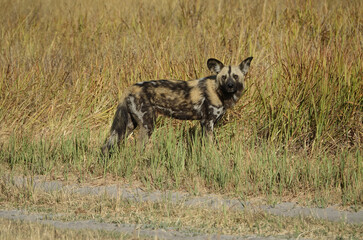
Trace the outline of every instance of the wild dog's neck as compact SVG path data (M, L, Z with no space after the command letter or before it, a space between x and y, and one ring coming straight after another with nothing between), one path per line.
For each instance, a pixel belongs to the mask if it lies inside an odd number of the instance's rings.
M217 90L218 96L219 94L220 99L225 107L228 108L232 108L239 100L243 94L244 91L242 90L238 90L234 93L228 93L223 90L223 88L219 87Z

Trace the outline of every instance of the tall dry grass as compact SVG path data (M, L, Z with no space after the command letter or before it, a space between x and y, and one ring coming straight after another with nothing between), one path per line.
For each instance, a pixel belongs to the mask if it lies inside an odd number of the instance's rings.
M248 82L250 89L239 105L232 111L233 118L258 128L260 135L272 140L319 146L324 142L336 147L342 144L360 144L362 140L362 19L363 7L361 1L253 1L106 1L3 1L1 9L1 56L0 60L1 118L1 135L3 140L13 132L42 136L63 135L85 125L93 130L107 128L119 97L125 87L138 81L162 78L188 79L201 77L207 74L206 61L208 57L217 57L228 63L237 63L246 56L254 55L253 67Z

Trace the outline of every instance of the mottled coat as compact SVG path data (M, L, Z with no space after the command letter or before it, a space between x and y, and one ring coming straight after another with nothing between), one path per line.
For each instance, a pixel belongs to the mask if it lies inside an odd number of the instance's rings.
M212 58L207 61L208 69L217 74L200 79L187 81L175 80L160 80L139 82L126 89L118 106L116 112L111 128L109 137L103 147L103 152L107 152L112 147L124 139L138 126L140 127L140 139L151 136L153 130L156 117L158 113L178 119L187 120L200 120L201 125L207 135L212 139L214 124L220 119L227 109L232 107L239 100L245 89L244 79L249 69L252 58L251 56L243 61L237 66L226 66L218 60Z

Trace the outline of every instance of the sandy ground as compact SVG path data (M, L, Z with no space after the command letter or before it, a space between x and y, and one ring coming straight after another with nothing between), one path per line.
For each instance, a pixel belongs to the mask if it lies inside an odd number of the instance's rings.
M278 237L270 237L248 236L239 236L207 234L201 234L178 231L172 228L156 229L147 228L146 226L133 224L126 224L104 223L92 220L76 221L71 221L67 222L54 220L49 220L52 216L48 215L30 214L20 210L12 210L8 211L0 210L0 218L3 218L11 220L19 220L51 225L57 228L63 229L82 230L88 229L91 230L98 230L118 232L131 235L131 236L152 237L157 236L157 239L166 239L206 240L218 239L225 240L277 240L288 239L290 238ZM306 238L298 238L302 240Z
M244 202L234 199L226 199L216 195L210 194L202 196L193 196L188 193L184 192L164 191L166 192L157 191L149 192L126 184L122 185L90 186L83 186L76 184L67 185L59 181L45 181L38 178L34 178L32 183L35 188L48 192L55 191L63 191L73 193L92 195L106 194L110 197L120 197L126 200L136 201L140 202L147 201L153 202L164 201L169 201L173 203L180 203L186 206L214 208L226 208L237 211L243 211L247 209L250 211L264 211L271 214L290 217L311 217L331 221L344 222L350 224L363 224L363 209L357 212L344 210L340 210L336 207L320 208L303 207L291 202L285 202L274 205L258 205L248 202ZM34 214L29 214L20 210L0 210L0 217L5 219L33 221L41 223L54 225L56 227L70 229L87 229L113 231L135 234L135 231L142 236L157 236L163 239L264 239L285 239L280 237L276 238L272 237L267 238L255 236L246 236L240 237L224 235L202 235L180 232L173 229L160 229L154 230L148 229L141 225L100 223L95 221L82 221L66 222L51 220L46 216ZM13 177L8 181L12 181L17 185L27 184L28 179L21 177Z

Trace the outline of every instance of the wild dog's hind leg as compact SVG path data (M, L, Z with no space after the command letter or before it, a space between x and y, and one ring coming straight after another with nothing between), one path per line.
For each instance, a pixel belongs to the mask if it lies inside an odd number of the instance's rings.
M154 129L154 126L155 116L152 112L148 112L149 115L144 117L142 125L140 123L140 128L139 132L138 141L140 144L147 144L150 137L151 136Z
M128 111L127 105L124 101L118 105L113 121L110 132L110 136L106 139L105 143L102 148L102 151L105 156L109 150L113 147L117 145L134 130L137 125L135 125L135 122Z
M138 125L136 121L131 115L129 112L128 117L128 123L126 128L125 139L129 137L130 135Z
M148 139L151 135L153 131L154 127L155 115L153 108L145 101L141 99L136 99L135 97L131 96L129 99L129 107L131 115L131 117L136 123L140 128L139 131L138 141L141 145L142 144L146 143Z

